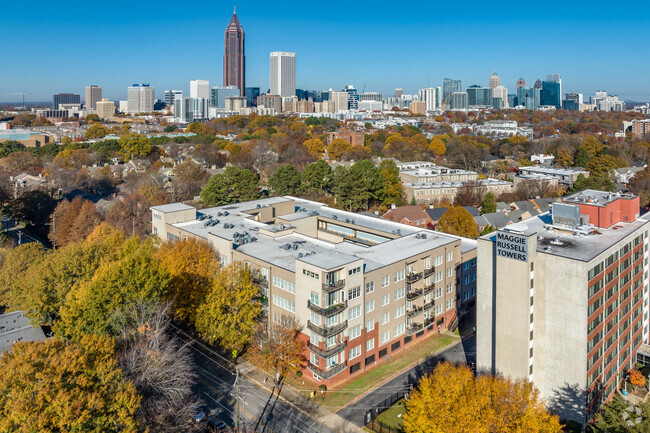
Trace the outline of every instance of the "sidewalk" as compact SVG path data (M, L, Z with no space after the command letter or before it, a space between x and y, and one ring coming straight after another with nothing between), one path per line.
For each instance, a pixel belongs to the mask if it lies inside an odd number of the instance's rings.
M337 433L356 433L363 432L362 429L349 422L338 415L329 411L317 403L306 397L288 385L283 385L280 394L280 398L293 406L298 410ZM266 389L271 393L274 389L274 378L262 371L247 362L243 362L239 364L241 374L257 384L257 385Z

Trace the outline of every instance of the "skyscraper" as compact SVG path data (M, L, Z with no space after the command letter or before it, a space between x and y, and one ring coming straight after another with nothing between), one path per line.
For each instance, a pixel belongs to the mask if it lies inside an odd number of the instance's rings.
M80 104L80 95L76 94L68 93L61 93L53 95L53 108L58 109L60 104Z
M550 81L544 81L542 84L540 104L546 106L554 106L557 108L561 108L561 101L560 84L556 82Z
M210 98L210 92L209 81L205 80L190 80L190 98L203 98L207 99Z
M560 98L561 100L562 90L562 82L561 75L559 74L548 74L547 76L547 80L545 81L551 82L558 83L559 87L559 92Z
M224 86L235 85L240 91L240 95L244 97L245 91L245 37L243 28L239 21L235 10L228 26L225 31L224 39L223 82Z
M517 92L520 87L526 87L526 81L522 78L521 78L517 80L516 87Z
M472 85L466 89L468 96L468 103L470 107L486 107L491 105L492 101L492 90L488 87L483 87L476 85Z
M138 113L150 113L153 111L154 101L154 87L149 84L134 84L128 88L128 98L127 113L131 114Z
M493 89L501 85L501 83L500 78L496 72L495 70L491 76L490 75L489 82L489 88L492 89Z
M456 80L445 78L443 81L443 92L442 99L446 109L447 107L448 99L453 93L457 92L461 92L461 80Z
M289 52L270 52L270 93L282 97L291 97L296 95L295 74L295 69L296 65L295 60L295 53Z
M346 93L347 91L348 99L348 109L350 110L354 110L358 109L359 96L356 88L352 85L348 85L343 89Z
M182 99L183 97L183 92L180 90L165 90L164 93L164 101L167 107L168 106L174 106L174 101L178 98Z
M102 97L102 88L95 85L86 86L85 91L85 105L87 109L96 109L97 102L101 101Z
M439 88L426 88L418 91L419 100L425 102L426 106L426 111L434 111L439 109L438 103L439 99Z
M538 78L534 84L533 88L536 89L540 89L540 91L542 87L542 83L541 79Z

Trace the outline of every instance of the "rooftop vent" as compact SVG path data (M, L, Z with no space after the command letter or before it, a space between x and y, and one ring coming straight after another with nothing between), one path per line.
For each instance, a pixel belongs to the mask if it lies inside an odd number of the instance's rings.
M228 216L229 214L229 212L228 211L224 211L223 214L223 216Z
M332 218L332 219L337 220L338 220L338 219L337 215L333 215Z
M261 206L262 205L258 204L257 203L256 208L260 209L258 208L261 208Z
M304 254L301 252L299 253L298 254L298 258L303 258Z
M424 232L422 235L421 233L421 238L424 239L428 238L427 237L427 236Z
M420 234L418 234L420 233L416 234L415 238L418 239L420 239Z
M217 215L218 216L222 216L222 212L218 212Z

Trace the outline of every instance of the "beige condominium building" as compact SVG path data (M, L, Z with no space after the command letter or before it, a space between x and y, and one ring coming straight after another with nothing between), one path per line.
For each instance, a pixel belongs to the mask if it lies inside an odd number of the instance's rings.
M562 419L578 421L584 425L622 387L624 374L635 365L638 349L648 338L648 231L650 227L648 215L639 216L639 196L586 190L563 198L563 203L553 203L551 212L512 225L482 237L478 241L477 350L477 364L479 368L510 377L530 379L539 390L552 411L558 413Z
M282 323L286 316L295 318L303 328L302 334L307 343L305 377L329 386L361 373L428 336L453 328L458 320L457 310L465 310L474 299L476 288L476 242L428 230L330 208L320 203L289 197L276 197L200 210L182 203L151 207L153 232L165 240L205 239L219 252L223 264L239 261L252 267L269 301L266 307L267 320Z

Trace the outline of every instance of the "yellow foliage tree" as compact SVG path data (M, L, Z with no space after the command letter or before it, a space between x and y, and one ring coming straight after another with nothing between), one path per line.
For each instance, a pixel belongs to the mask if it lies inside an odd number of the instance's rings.
M526 137L517 134L509 138L509 142L515 144L524 144L528 141Z
M561 427L558 418L546 412L543 401L539 396L539 391L528 381L515 381L501 377L483 376L476 378L467 366L455 366L449 363L444 362L439 364L433 372L423 378L407 402L407 410L403 417L405 433L438 433L461 432L486 433L497 432L519 432L560 433Z
M444 155L446 151L446 147L444 141L437 137L434 137L431 142L429 146L429 150L433 152L434 154L439 155Z
M344 152L350 151L351 146L346 140L339 138L335 139L328 145L327 150L328 156L332 159L338 160Z
M322 154L325 150L325 146L321 140L317 138L313 138L306 140L303 144L303 145L309 152L310 153L316 155Z
M570 149L564 148L560 148L557 152L556 159L556 163L563 166L568 167L573 166L574 162L573 154L572 153Z

